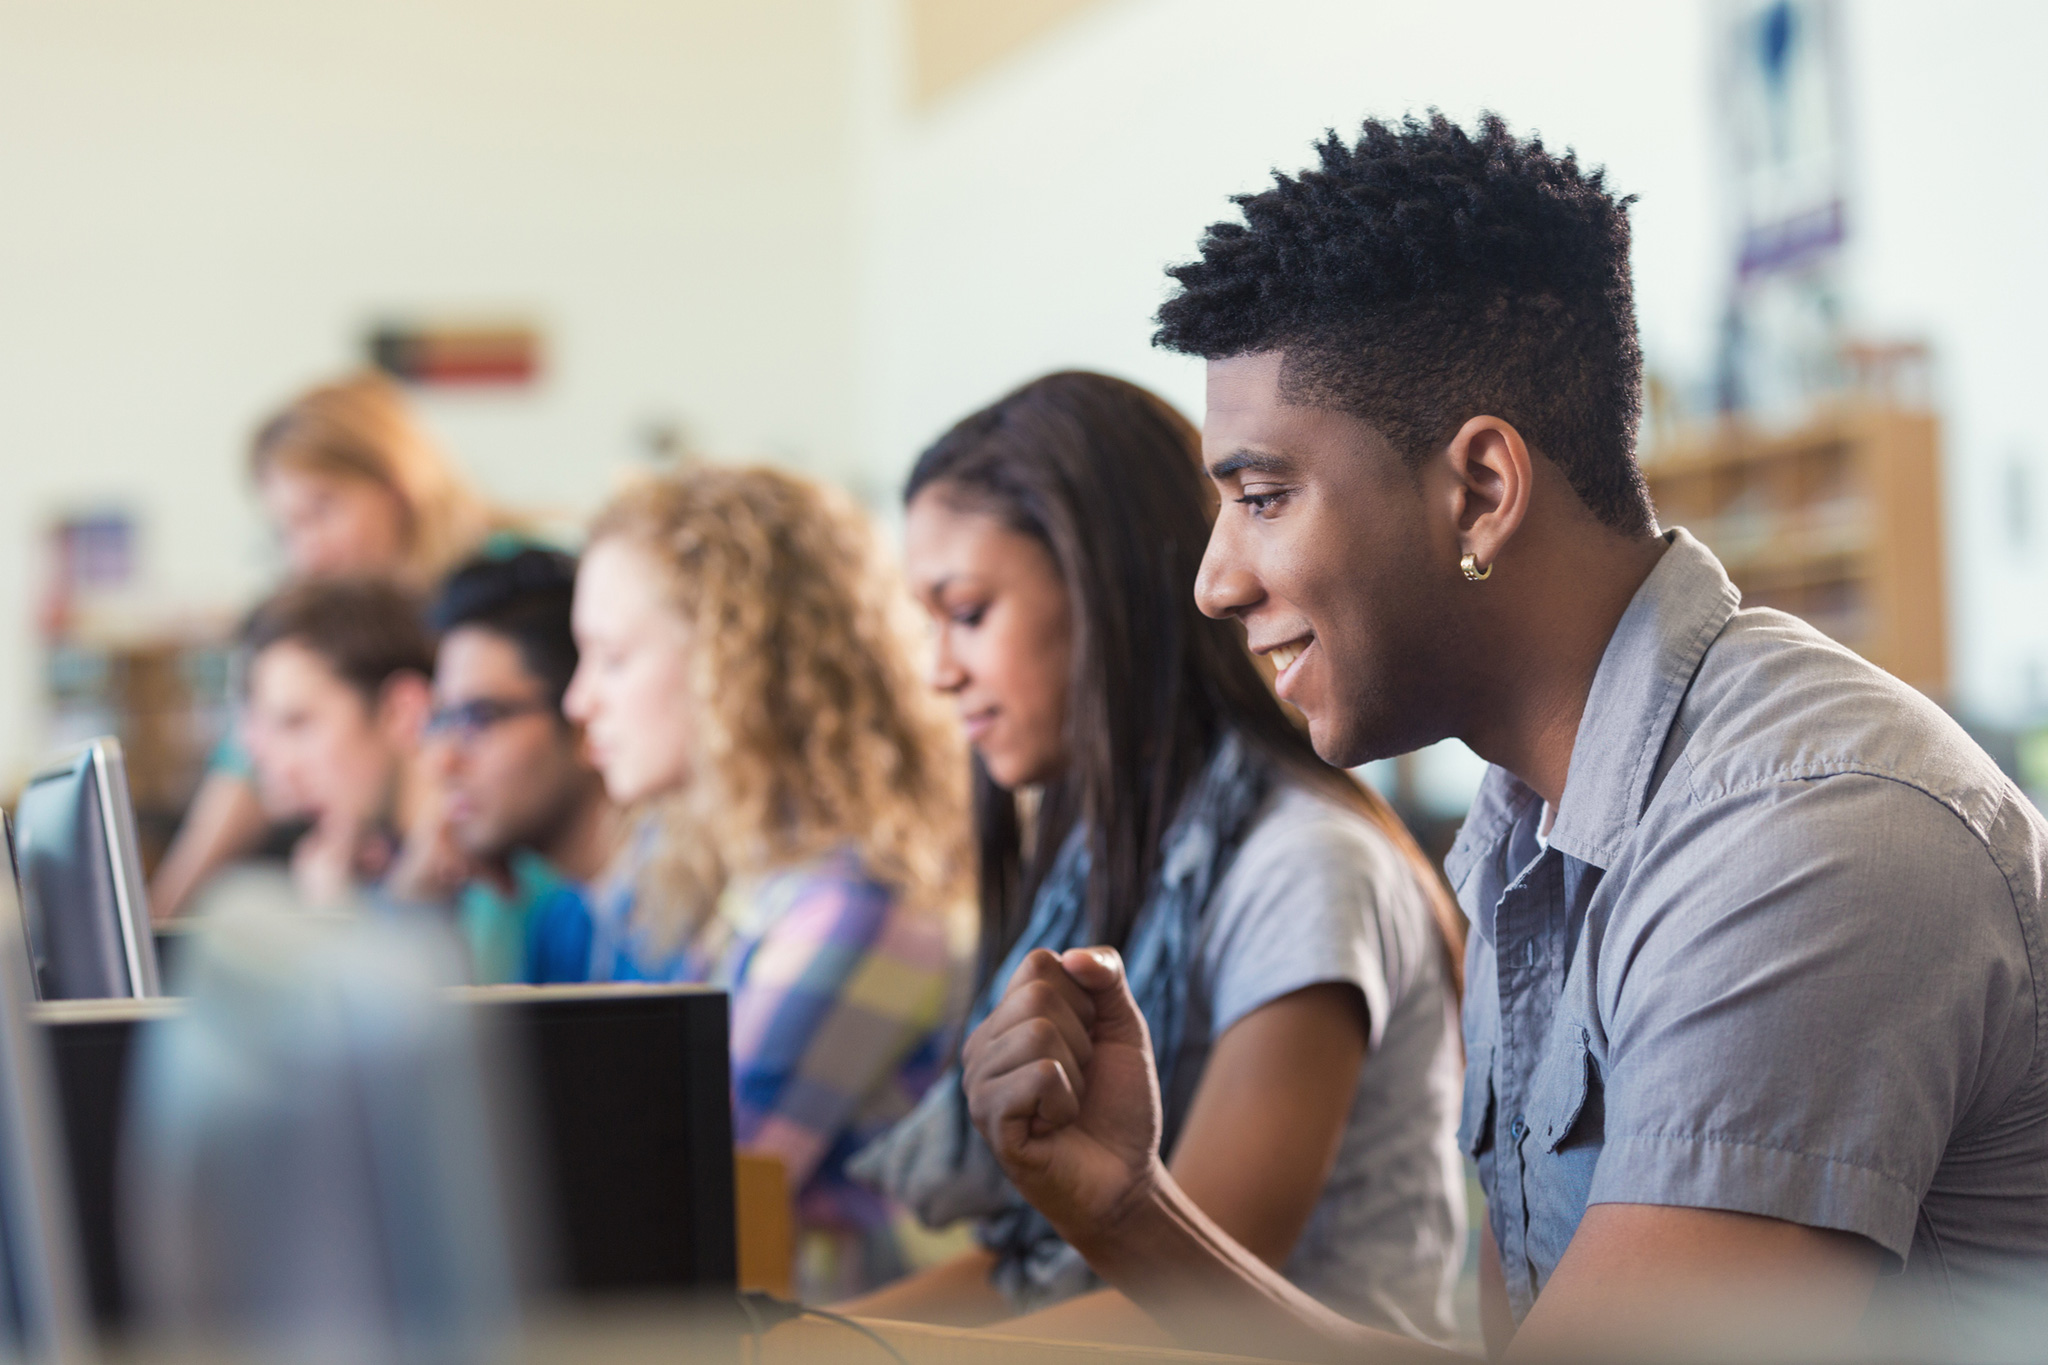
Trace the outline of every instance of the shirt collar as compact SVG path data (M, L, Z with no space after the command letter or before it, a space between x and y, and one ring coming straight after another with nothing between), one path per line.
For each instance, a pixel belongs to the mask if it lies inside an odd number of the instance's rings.
M1554 848L1603 868L1610 866L1649 801L1651 783L1680 705L1707 652L1740 605L1740 596L1714 554L1681 528L1666 533L1670 545L1630 603L1604 650L1575 739L1567 780L1549 841Z
M1610 865L1647 803L1650 783L1679 706L1706 653L1739 606L1740 596L1713 553L1680 527L1665 535L1669 546L1633 598L1603 652L1575 740L1566 786L1548 842L1560 852L1604 868ZM1493 766L1488 771L1445 867L1453 887L1460 887L1481 859L1500 844L1516 823L1541 805L1534 791L1506 771Z
M1506 770L1489 765L1444 865L1450 885L1462 896L1466 880L1486 855L1498 849L1515 824L1541 803L1537 794Z

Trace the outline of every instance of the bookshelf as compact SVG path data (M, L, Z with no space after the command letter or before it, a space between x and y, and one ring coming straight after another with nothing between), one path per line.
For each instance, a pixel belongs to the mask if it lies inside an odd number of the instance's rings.
M194 633L139 636L83 631L45 642L44 691L47 714L44 751L51 754L98 735L114 734L122 743L145 870L152 870L172 838L213 750L233 722L232 645L227 640Z
M1818 629L1939 701L1947 695L1948 671L1942 544L1938 420L1925 409L1861 401L1826 409L1792 430L1766 433L1734 422L1669 434L1642 463L1661 525L1683 526L1719 555L1748 606L1771 606L1802 617Z

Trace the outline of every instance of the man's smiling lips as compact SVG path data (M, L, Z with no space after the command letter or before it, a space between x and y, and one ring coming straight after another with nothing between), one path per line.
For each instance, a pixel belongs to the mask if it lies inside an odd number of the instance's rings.
M997 715L997 708L991 707L982 710L962 714L961 719L966 738L970 744L978 742L987 732L993 724Z
M1305 653L1314 645L1315 636L1311 633L1255 651L1263 654L1271 660L1276 670L1275 690L1284 698L1296 665Z

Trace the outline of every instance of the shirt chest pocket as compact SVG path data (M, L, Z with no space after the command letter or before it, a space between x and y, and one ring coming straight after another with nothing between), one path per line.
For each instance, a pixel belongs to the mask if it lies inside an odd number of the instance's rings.
M1523 1139L1524 1187L1528 1208L1528 1251L1540 1286L1568 1244L1586 1208L1604 1139L1604 1087L1585 1027L1566 1025L1552 1034L1551 1045L1530 1078L1526 1112L1527 1132Z
M1601 1145L1604 1123L1604 1092L1590 1047L1589 1031L1582 1026L1568 1026L1559 1030L1531 1078L1527 1113L1531 1140L1545 1153L1555 1154L1566 1148Z

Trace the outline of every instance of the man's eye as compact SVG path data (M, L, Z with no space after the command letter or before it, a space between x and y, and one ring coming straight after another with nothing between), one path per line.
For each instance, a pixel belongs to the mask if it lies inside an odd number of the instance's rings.
M1264 512L1272 508L1285 494L1279 492L1262 492L1258 493L1247 493L1239 497L1235 501L1252 509L1255 514Z
M983 620L986 610L986 605L978 605L973 607L952 612L949 618L952 623L970 628L977 627Z

